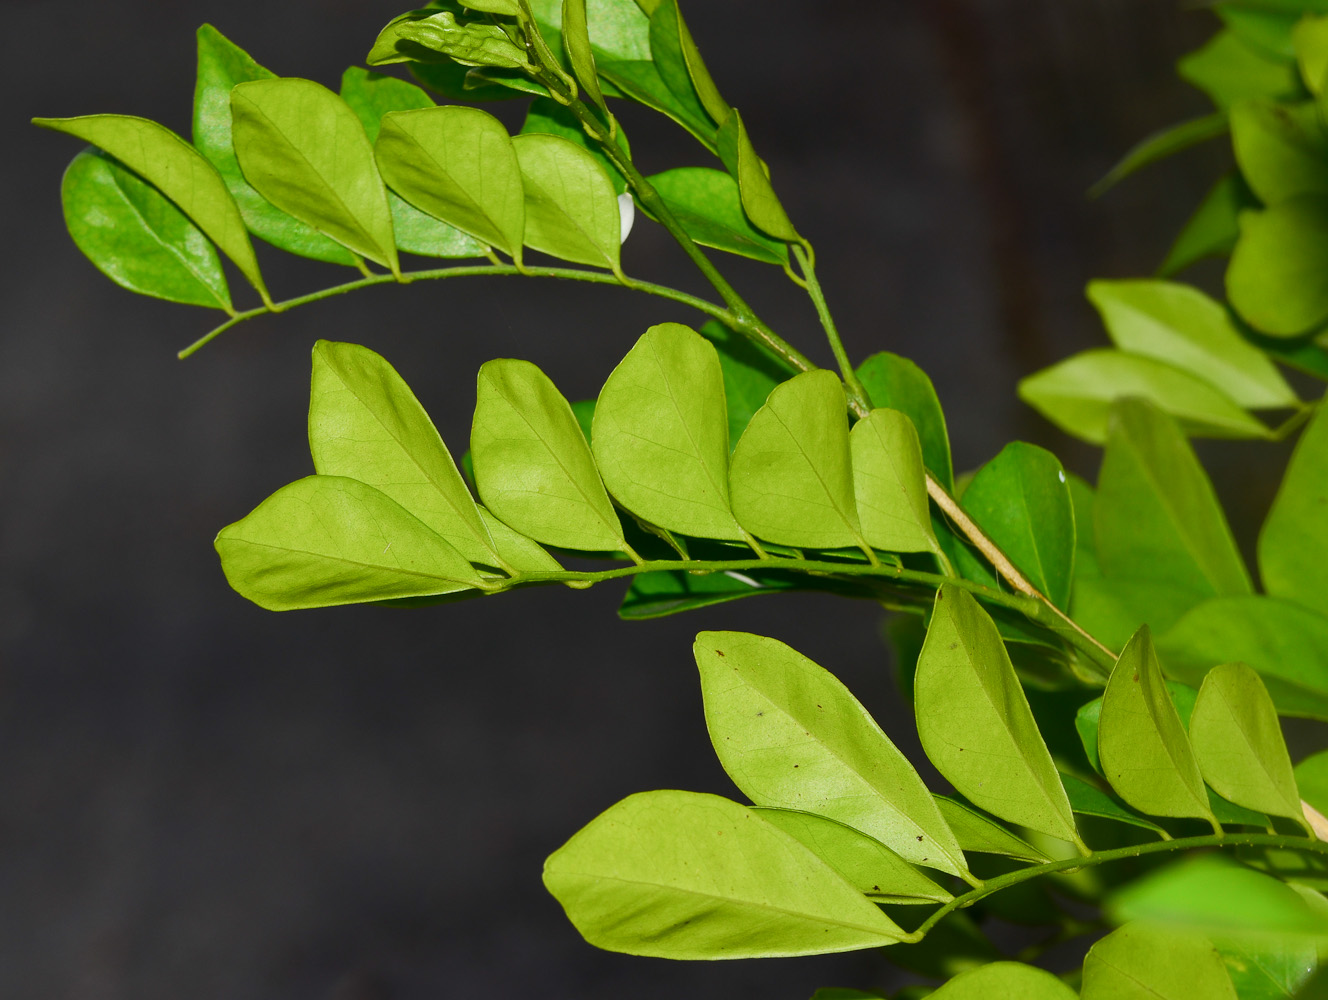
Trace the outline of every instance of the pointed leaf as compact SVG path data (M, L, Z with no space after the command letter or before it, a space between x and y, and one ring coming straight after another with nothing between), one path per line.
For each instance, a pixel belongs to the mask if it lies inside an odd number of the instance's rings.
M168 197L239 269L267 301L267 294L241 213L217 170L199 152L166 127L147 119L118 115L94 115L64 119L32 119L38 126L72 135L105 151Z
M855 424L850 433L850 441L855 498L864 539L874 548L895 552L936 551L937 545L932 529L921 450L917 433L908 417L897 409L877 408Z
M832 867L861 892L879 903L914 904L933 902L948 903L953 896L877 840L847 825L820 815L801 811L759 807L752 810L763 819L792 836Z
M944 415L930 378L911 360L889 352L877 352L858 366L856 373L869 393L873 406L895 409L907 414L917 430L926 467L947 490L953 491L953 476L950 448Z
M967 871L962 852L914 768L843 685L828 672L777 640L736 632L702 632L693 647L701 676L707 723L718 757L735 784L758 805L802 810L833 818L877 839L906 860L958 875Z
M491 512L513 528L545 544L581 550L619 550L625 545L621 525L600 479L588 445L565 398L537 367L525 361L503 359L488 362L480 369L471 444L476 482L482 501Z
M1083 1000L1192 1000L1198 996L1208 1000L1236 1000L1236 994L1218 953L1207 939L1178 928L1140 922L1130 923L1097 942L1090 950L1084 964L1081 994Z
M395 274L399 269L386 191L374 163L371 146L355 113L335 93L309 80L282 78L237 84L231 95L234 152L247 181L268 201L336 240L354 253L390 268Z
M1289 407L1298 403L1295 393L1265 354L1242 337L1223 306L1194 287L1175 283L1151 280L1099 281L1089 282L1087 295L1099 312L1114 343L1126 352L1155 358L1197 375L1229 396L1238 405L1255 409Z
M742 541L743 533L735 520L729 503L727 421L721 368L713 345L684 325L669 323L649 328L610 375L597 400L592 438L594 456L609 492L629 511L658 526L696 537Z
M755 413L733 452L731 467L732 506L740 524L756 536L777 543L810 548L836 548L863 544L854 500L846 403L841 381L830 371L818 370L802 373L775 388L762 408Z
M1067 841L1079 841L1071 811L1056 770L994 623L971 595L947 584L939 591L915 678L915 705L920 741L931 762L968 800L993 815Z
M283 487L242 520L222 529L215 542L228 581L240 594L269 610L287 610L452 593L479 585L476 571L450 544L384 494L361 482L340 477L312 476Z
M647 178L688 235L699 244L774 264L784 264L788 259L787 243L769 238L749 222L743 210L737 182L727 173L703 167L683 167L666 171Z
M1214 35L1204 46L1179 60L1177 68L1181 77L1205 92L1220 110L1225 110L1240 101L1255 98L1287 98L1296 96L1299 90L1296 68L1290 61L1276 59L1246 43L1231 30L1223 30Z
M652 61L669 89L679 101L689 105L698 102L715 124L723 123L731 109L720 95L683 20L675 0L658 0L650 16L650 42Z
M494 117L481 110L459 106L449 106L390 114L384 116L375 149L380 169L388 184L410 204L519 260L525 226L524 194L516 152L504 126Z
M1258 675L1244 663L1231 663L1213 668L1204 680L1190 722L1189 732L1198 765L1207 783L1219 794L1238 805L1274 815L1303 820L1295 778L1274 706Z
M944 984L929 995L934 1000L992 1000L997 997L1023 1000L1075 1000L1076 994L1071 988L1051 973L1032 966L1010 961L999 961L962 973Z
M573 74L593 103L607 114L607 106L600 88L594 56L591 47L587 22L586 0L563 0L562 11L562 40Z
M1302 195L1257 212L1245 212L1240 218L1240 236L1226 273L1226 296L1238 313L1259 331L1273 337L1295 337L1318 327L1328 314L1328 222L1328 195Z
M1144 167L1176 154L1227 132L1227 116L1221 112L1181 122L1149 135L1134 146L1089 190L1090 198L1099 196L1121 181Z
M250 232L278 248L300 256L348 266L355 265L352 254L333 240L268 202L246 181L236 158L232 142L231 91L237 83L276 78L275 74L257 63L244 51L211 26L206 24L198 29L198 68L194 100L193 131L194 145L217 169L235 200Z
M775 239L791 242L799 241L800 237L790 221L773 188L764 164L756 153L737 109L732 108L728 117L721 124L718 135L719 154L729 171L738 182L743 209L753 225Z
M619 205L610 178L598 160L581 146L561 137L535 133L517 136L513 141L524 187L525 243L532 248L571 261L608 268L620 274L619 251L622 242Z
M1238 172L1233 170L1226 174L1214 184L1179 233L1158 270L1159 277L1170 277L1205 257L1230 255L1239 237L1238 215L1243 211L1259 205Z
M591 944L610 951L679 959L769 957L838 952L892 944L905 936L898 926L812 851L747 808L718 796L659 790L630 796L600 815L546 861L544 884L563 906L574 925Z
M725 120L730 107L720 94L707 68L684 20L674 0L670 0L669 4L676 14L678 44L698 99L716 125ZM657 25L653 14L651 23L653 52L653 33ZM661 20L661 27L669 27L667 21ZM661 3L659 9L666 5Z
M61 183L65 222L76 245L101 271L125 289L177 302L233 312L226 279L214 246L170 200L110 157L87 149L72 160Z
M1328 410L1322 405L1302 434L1289 463L1275 499L1261 530L1258 543L1258 558L1261 578L1269 595L1295 602L1328 616L1328 518L1324 517L1328 504Z
M1114 790L1130 805L1151 816L1202 818L1214 823L1203 781L1182 723L1167 693L1149 632L1145 626L1132 638L1115 665L1103 697L1098 733L1098 749L1103 773Z
M953 799L939 795L934 795L942 816L953 832L963 851L968 852L1000 855L1036 864L1052 860L1033 846L987 817Z
M1164 833L1163 828L1131 811L1113 796L1071 774L1062 773L1061 778L1073 811L1077 814L1107 819L1150 830L1160 834Z

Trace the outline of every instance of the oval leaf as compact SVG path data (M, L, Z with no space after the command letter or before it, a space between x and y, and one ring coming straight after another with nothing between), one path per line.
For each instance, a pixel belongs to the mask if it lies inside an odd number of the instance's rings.
M832 818L872 836L908 861L959 875L967 872L962 852L917 772L861 705L833 675L777 640L738 632L702 632L693 648L701 676L707 723L718 757L735 784L758 805L801 810Z
M1296 337L1322 324L1328 313L1328 195L1303 195L1259 211L1248 211L1240 216L1240 237L1233 251L1225 279L1227 297L1239 314L1259 331L1274 337Z
M641 337L609 377L599 395L595 411L592 438L594 456L609 492L627 509L655 525L692 536L740 541L745 537L730 508L728 476L729 447L723 378L717 353L710 343L687 327L673 323L654 326Z
M838 952L890 945L908 935L810 849L741 805L716 796L677 791L657 791L633 795L602 813L546 861L543 881L587 941L605 950L678 959L773 957Z
M391 213L370 145L359 118L335 93L312 81L292 77L239 83L231 93L235 154L247 181L268 201L342 244L356 254L399 272Z
M1165 259L1158 269L1159 276L1168 277L1207 257L1229 255L1239 236L1238 215L1245 210L1258 207L1258 203L1237 171L1232 170L1217 181L1205 196L1174 241Z
M237 592L268 610L287 610L452 593L480 585L476 572L457 551L435 532L378 490L357 481L341 477L311 476L281 488L242 520L222 529L214 542L229 583Z
M744 211L753 225L771 237L786 242L798 242L800 238L779 200L770 181L765 165L756 153L737 109L733 107L720 127L717 136L720 158L737 181Z
M769 237L751 225L743 210L737 182L727 173L705 167L682 167L650 176L647 180L660 196L689 237L699 244L774 264L785 264L788 259L788 244Z
M1074 1000L1076 994L1072 989L1050 972L1031 966L1015 962L1001 961L982 966L959 974L929 995L934 1000L992 1000L998 998L1025 1000Z
M1316 103L1312 101L1287 103L1248 99L1231 108L1230 118L1233 148L1238 166L1254 194L1266 205L1272 205L1300 194L1328 194L1328 133L1324 129Z
M611 180L599 161L584 148L562 137L532 132L515 137L512 141L524 186L525 244L536 250L571 261L610 269L620 274L619 251L622 240L619 204Z
M1084 1000L1191 1000L1198 997L1214 1000L1236 1000L1236 994L1221 958L1211 944L1201 936L1176 928L1134 921L1097 942L1090 950L1084 962L1081 995Z
M855 498L864 539L874 548L896 552L936 551L938 546L932 529L921 450L916 430L907 416L898 410L877 408L856 423L850 433L850 441Z
M500 358L480 368L471 441L476 486L486 507L509 526L545 544L584 550L623 550L622 528L597 471L588 444L567 401L543 372L529 362Z
M1260 574L1268 595L1301 604L1323 615L1328 615L1328 518L1324 517L1328 502L1328 408L1321 406L1302 435L1289 463L1275 499L1259 535L1258 556Z
M126 289L176 302L233 311L225 277L213 244L165 196L109 157L90 150L79 154L66 169L61 188L65 222L76 245L106 275Z
M938 593L914 681L914 700L920 740L929 759L960 793L976 805L1002 819L1031 828L1062 840L1080 843L1066 795L995 624L970 594L947 584Z

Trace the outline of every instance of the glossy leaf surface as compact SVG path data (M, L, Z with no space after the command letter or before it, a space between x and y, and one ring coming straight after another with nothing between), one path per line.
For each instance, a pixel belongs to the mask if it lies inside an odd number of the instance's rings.
M1203 937L1176 928L1141 922L1127 924L1096 943L1085 958L1081 994L1082 1000L1190 1000L1200 996L1208 1000L1236 1000L1236 993L1217 950Z
M1228 127L1227 116L1219 113L1186 120L1149 135L1132 147L1090 191L1091 196L1101 195L1122 180L1147 166L1225 133Z
M1310 331L1328 317L1328 221L1328 195L1302 195L1257 212L1246 212L1240 219L1241 234L1227 270L1225 284L1228 299L1241 316L1261 332L1274 337L1294 337Z
M899 410L876 408L854 425L850 433L850 445L855 498L863 537L873 548L895 552L935 551L937 544L932 529L922 456L917 433L908 417Z
M683 18L675 0L654 0L656 7L650 14L650 37L652 57L671 89L685 97L692 93L713 121L718 124L725 120L730 108L720 94L707 68ZM666 65L671 68L682 65L688 80L676 79L665 70Z
M1078 839L1068 800L995 624L970 594L948 585L940 589L914 680L914 699L920 740L931 762L969 801L998 817L1070 842Z
M696 243L769 263L782 264L788 260L788 244L771 238L752 226L743 210L737 182L727 173L703 167L681 167L647 177L686 232Z
M879 352L870 356L857 368L856 373L869 394L873 406L895 409L908 415L917 430L926 467L947 490L953 490L953 475L950 448L944 414L929 376L910 359L888 352Z
M1263 584L1269 595L1298 603L1323 615L1328 615L1328 518L1324 515L1328 506L1328 414L1322 405L1300 437L1275 499L1261 530L1258 542L1258 561Z
M708 729L719 759L736 785L758 805L800 810L833 818L875 838L908 861L955 874L966 872L963 854L917 772L859 703L833 675L777 640L738 632L702 632L693 648L700 671Z
M525 223L524 242L532 248L571 261L607 268L619 273L620 210L610 178L597 159L584 148L561 137L542 134L524 134L512 139L523 182Z
M837 952L887 945L902 939L904 933L872 903L812 851L747 808L717 796L675 791L657 791L633 795L601 814L546 861L544 884L563 906L572 922L589 942L606 950L678 959L769 957Z

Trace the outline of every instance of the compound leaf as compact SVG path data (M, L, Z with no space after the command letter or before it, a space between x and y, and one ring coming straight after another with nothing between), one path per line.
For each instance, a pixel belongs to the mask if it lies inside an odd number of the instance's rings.
M1107 819L1150 830L1160 834L1165 833L1161 827L1128 809L1114 797L1074 775L1062 773L1061 778L1073 811L1077 814Z
M599 83L597 70L588 32L586 0L562 0L562 36L563 46L574 75L594 104L607 114L607 107Z
M564 138L548 134L532 133L517 136L512 141L522 176L525 214L524 243L532 248L571 261L608 268L620 274L619 251L622 242L619 203L610 178L598 160L583 147Z

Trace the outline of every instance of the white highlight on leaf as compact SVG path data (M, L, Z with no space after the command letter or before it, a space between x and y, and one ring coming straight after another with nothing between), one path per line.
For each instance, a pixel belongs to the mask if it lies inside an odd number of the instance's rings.
M620 213L620 243L624 243L632 229L635 216L635 207L631 193L625 192L617 196L617 200Z

